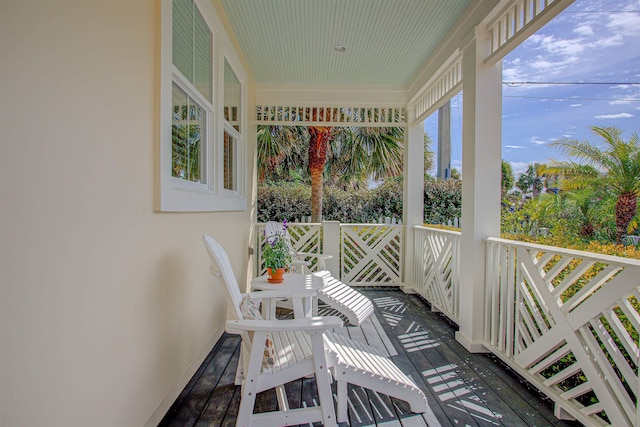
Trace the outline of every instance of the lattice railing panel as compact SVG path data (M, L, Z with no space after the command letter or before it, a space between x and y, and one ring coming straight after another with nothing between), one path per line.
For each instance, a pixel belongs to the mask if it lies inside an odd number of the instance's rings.
M291 237L291 241L296 252L314 253L322 253L322 228L320 223L287 223L288 231ZM265 242L264 232L265 228L265 224L256 224L256 231L257 242L256 246L258 251L256 259L258 263L257 270L259 275L266 275L266 269L262 257L262 249ZM311 257L305 260L313 262L310 267L311 271L317 270L316 266L317 258Z
M449 231L422 227L414 227L415 282L417 286L417 291L431 303L434 307L443 312L454 321L458 321L459 309L460 268L459 264L460 252L460 232Z
M256 120L258 124L273 125L305 126L321 124L325 126L367 126L372 127L383 126L387 127L394 126L402 126L406 125L405 111L404 107L361 107L355 106L351 107L343 106L307 106L274 105L270 106L256 106Z
M350 284L359 285L402 284L403 225L368 225L364 224L350 225L342 224L341 229L341 280Z
M634 426L639 422L637 401L640 394L640 383L638 379L640 318L640 261L616 257L497 239L488 239L487 256L487 285L485 311L485 345L543 391L566 411L586 425Z

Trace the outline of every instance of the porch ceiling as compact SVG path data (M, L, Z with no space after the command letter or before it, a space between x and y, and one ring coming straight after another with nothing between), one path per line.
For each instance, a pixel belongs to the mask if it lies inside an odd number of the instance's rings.
M471 2L466 0L220 0L257 84L265 85L296 85L309 87L330 86L370 86L399 89L406 89L414 80L427 59ZM333 48L339 44L347 48L346 53L336 53Z

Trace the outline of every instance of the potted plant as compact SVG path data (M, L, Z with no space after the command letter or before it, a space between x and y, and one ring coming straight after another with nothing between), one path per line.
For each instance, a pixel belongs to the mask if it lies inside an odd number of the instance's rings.
M269 236L265 236L265 241L262 253L265 265L269 274L268 282L273 283L281 283L283 280L283 275L285 271L289 266L292 260L289 243L284 232Z

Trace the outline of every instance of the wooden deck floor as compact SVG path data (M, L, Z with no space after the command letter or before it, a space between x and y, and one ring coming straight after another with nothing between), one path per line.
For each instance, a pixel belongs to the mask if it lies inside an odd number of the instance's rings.
M469 353L454 340L455 327L439 314L431 312L429 305L417 296L405 294L398 290L363 290L374 302L376 312L360 327L346 327L342 332L378 348L390 355L394 362L420 386L428 397L430 412L419 415L409 412L407 403L358 387L349 387L349 417L351 426L489 426L577 426L581 424L560 421L554 417L552 405L536 391L522 382L492 356ZM225 334L214 347L205 361L162 421L159 426L234 426L239 403L239 387L232 385L238 360L240 339L236 336ZM315 379L305 379L288 384L287 391L291 407L315 405ZM258 412L276 409L275 392L267 391L258 395L256 406Z

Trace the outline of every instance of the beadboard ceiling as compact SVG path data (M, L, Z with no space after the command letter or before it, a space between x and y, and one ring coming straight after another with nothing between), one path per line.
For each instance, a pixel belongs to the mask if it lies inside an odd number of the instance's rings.
M223 7L257 83L262 84L280 84L314 86L332 85L384 86L400 88L408 86L416 76L426 59L472 0L222 0ZM333 51L336 45L346 46L346 53L340 53Z

